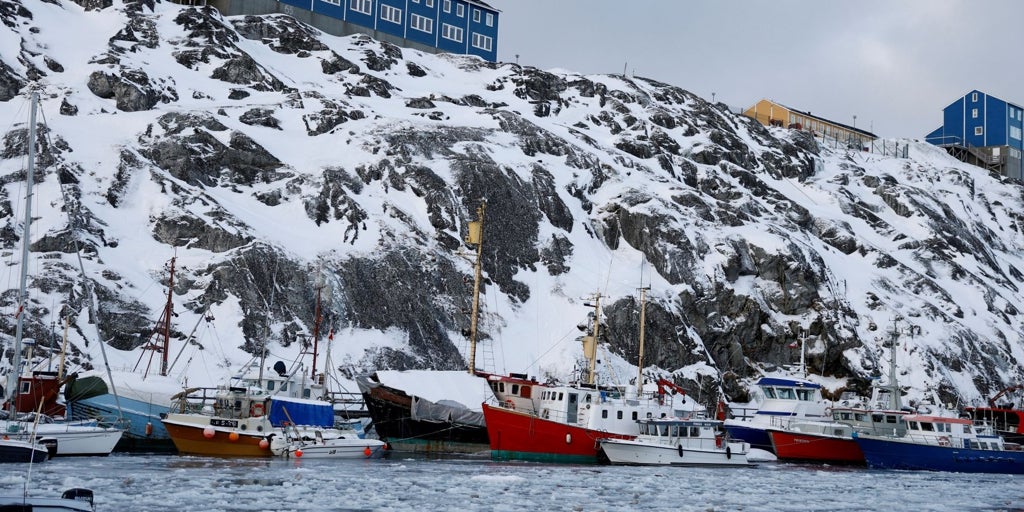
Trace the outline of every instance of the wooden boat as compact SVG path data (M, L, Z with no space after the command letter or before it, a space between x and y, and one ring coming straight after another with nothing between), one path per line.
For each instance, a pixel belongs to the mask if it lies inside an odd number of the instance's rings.
M0 496L0 510L43 512L95 512L93 490L81 488L73 488L64 491L60 498L29 497L27 494L19 496Z
M721 421L701 418L668 418L638 421L639 435L634 439L605 438L598 441L601 453L611 464L640 465L713 466L720 467L745 466L751 465L747 458L750 447L746 442L734 442L726 438Z
M902 435L885 435L854 433L853 437L864 454L867 465L871 468L942 471L973 473L997 473L1024 474L1024 451L1019 444L1006 442L992 430L986 427L975 427L970 419L954 417L917 414L908 414L899 419L906 424L906 432Z
M589 363L586 382L564 385L546 386L533 392L536 401L531 410L521 410L514 401L505 400L494 404L486 403L482 405L488 431L492 460L522 460L571 463L598 463L598 441L605 439L633 439L640 433L637 421L656 418L687 416L701 407L693 400L688 398L681 388L666 380L658 380L650 391L630 386L599 386L594 383L594 367L596 360L596 343L600 314L600 297L596 296L590 304L595 308L593 335L584 337L584 355Z

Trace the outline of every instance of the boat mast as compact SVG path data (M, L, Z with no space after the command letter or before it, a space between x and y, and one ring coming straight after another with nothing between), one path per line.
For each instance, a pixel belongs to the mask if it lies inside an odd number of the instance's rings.
M316 288L317 291L314 317L313 342L312 368L311 375L312 379L316 379L319 333L322 320L321 299L323 284L319 282Z
M600 293L595 293L592 299L592 303L585 303L585 305L590 306L594 308L594 323L592 329L592 335L588 336L584 336L582 340L584 356L588 362L587 375L586 384L592 385L595 383L596 363L596 354L597 344L599 337L600 315L600 301L601 297Z
M172 300L173 296L174 276L175 261L177 257L173 257L170 261L170 268L167 298L164 311L164 322L162 326L163 342L160 375L165 377L168 373L168 363L171 317L173 313L173 305Z
M474 284L470 324L469 341L468 373L474 374L476 367L476 353L479 304L479 294L482 270L481 271L482 251L483 225L486 206L486 200L480 204L477 210L478 220L469 222L468 231L465 241L469 245L476 245L477 252L474 267Z
M27 290L27 269L29 258L31 233L30 229L32 218L31 211L36 145L36 113L39 96L37 91L33 90L31 96L30 116L27 149L26 191L25 212L23 231L23 240L18 299L18 308L16 314L16 329L11 371L8 377L7 398L13 418L15 407L14 400L21 370L21 355L23 339L24 319L26 314Z
M645 329L645 319L646 293L651 287L640 287L640 293L639 348L637 385L638 396L642 395L643 387L643 368L644 351Z
M897 381L896 358L899 335L898 326L894 321L890 351L890 359L889 380L886 387L889 389L890 397L889 402L892 410L898 410L902 409L900 388Z

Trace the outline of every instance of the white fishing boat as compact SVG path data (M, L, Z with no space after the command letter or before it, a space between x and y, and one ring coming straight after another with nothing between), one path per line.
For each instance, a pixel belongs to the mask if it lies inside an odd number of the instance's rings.
M277 456L282 456L286 458L312 458L357 459L380 458L386 453L387 447L386 443L377 439L361 438L355 430L293 427L284 428L283 436L275 437L271 444L271 451Z
M93 491L82 488L72 488L63 492L60 498L38 497L29 497L26 492L18 496L0 496L0 510L43 512L66 512L70 511L89 512L95 512Z
M748 443L731 441L724 434L721 421L708 419L658 418L637 421L641 433L634 439L605 438L598 441L600 450L611 464L636 465L662 465L730 467L751 465L747 458L750 447Z

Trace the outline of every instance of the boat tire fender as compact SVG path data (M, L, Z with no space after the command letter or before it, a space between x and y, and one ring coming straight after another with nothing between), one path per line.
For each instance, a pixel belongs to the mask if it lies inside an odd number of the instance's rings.
M678 445L677 446L679 458L684 456L684 450L681 444L680 444Z
M726 446L726 455L727 459L731 459L732 454L731 451L731 447Z

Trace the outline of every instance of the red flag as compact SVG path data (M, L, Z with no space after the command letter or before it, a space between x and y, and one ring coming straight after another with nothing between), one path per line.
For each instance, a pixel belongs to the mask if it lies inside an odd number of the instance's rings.
M333 331L332 329L329 333L328 340L329 340L333 341Z
M787 345L789 349L790 348L797 348L799 345L797 341L794 341Z

